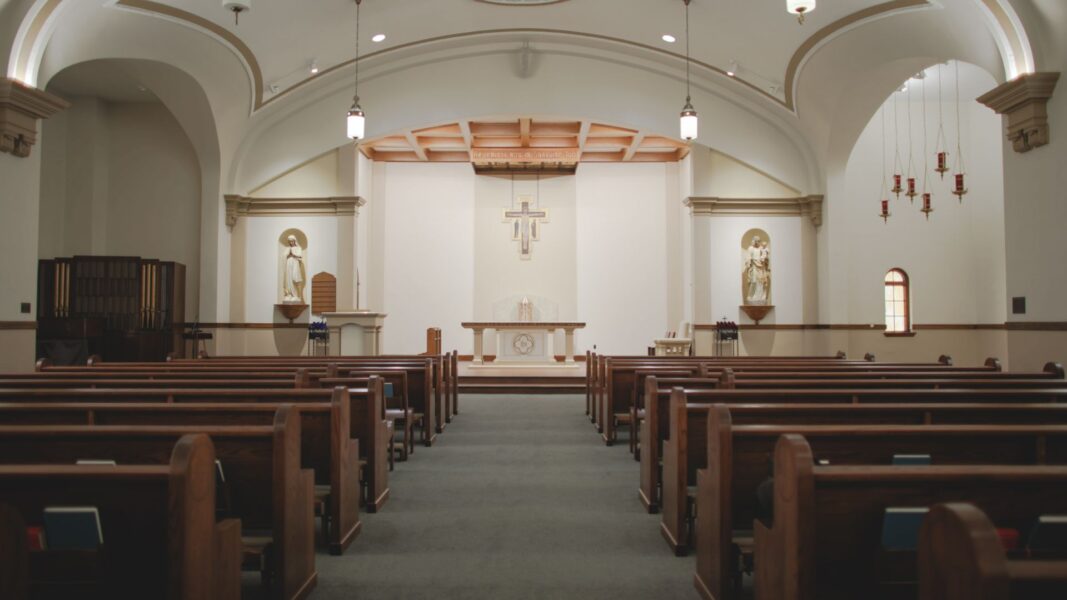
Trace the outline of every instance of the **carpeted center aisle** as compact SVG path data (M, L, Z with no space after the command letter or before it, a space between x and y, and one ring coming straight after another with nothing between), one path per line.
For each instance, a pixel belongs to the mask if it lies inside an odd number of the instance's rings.
M638 467L624 446L604 447L584 414L582 396L465 396L460 398L461 413L432 448L419 447L409 463L399 463L390 480L392 496L380 514L364 514L364 531L343 557L318 554L319 583L312 600L351 599L612 599L694 598L692 558L674 558L659 534L658 516L645 514L637 497Z

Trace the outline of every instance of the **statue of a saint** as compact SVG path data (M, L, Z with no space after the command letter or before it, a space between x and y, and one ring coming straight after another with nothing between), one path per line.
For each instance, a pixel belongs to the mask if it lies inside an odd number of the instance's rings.
M303 253L294 235L289 235L287 239L287 245L284 249L285 266L283 276L283 303L304 303L304 289L306 280Z
M753 237L751 244L746 250L746 255L744 268L746 285L745 292L745 304L754 305L767 305L770 286L770 265L768 245L758 235Z

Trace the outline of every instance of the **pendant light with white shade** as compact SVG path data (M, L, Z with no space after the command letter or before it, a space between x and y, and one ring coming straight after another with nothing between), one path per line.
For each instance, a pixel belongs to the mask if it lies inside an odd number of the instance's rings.
M355 0L356 4L356 46L355 65L356 69L355 80L355 92L352 105L347 114L347 138L354 140L359 140L364 138L365 134L365 114L359 103L358 87L359 79L359 68L360 64L359 55L359 42L360 36L359 11L362 0Z
M797 14L799 23L803 24L807 14L815 10L816 6L816 0L786 0L788 13Z
M243 12L250 11L251 7L251 0L222 0L222 4L223 8L234 13L235 19L235 25L239 25L239 15Z
M686 102L682 110L680 117L680 136L687 141L691 141L698 137L698 116L691 102L690 89L690 53L689 30L689 5L691 0L683 0L685 7L686 60L686 83L687 93Z

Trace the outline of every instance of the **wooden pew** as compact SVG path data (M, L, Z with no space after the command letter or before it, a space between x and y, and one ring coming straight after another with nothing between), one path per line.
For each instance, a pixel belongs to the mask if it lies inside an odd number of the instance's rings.
M336 388L329 403L306 403L295 405L301 416L301 467L315 471L316 501L320 499L325 503L323 532L331 554L342 554L360 532L363 525L359 515L360 491L358 441L350 438L350 403L347 388ZM162 425L185 426L214 425L271 425L281 404L217 403L194 404L116 403L81 402L77 403L0 403L0 425L98 425L113 426Z
M610 357L604 360L601 386L598 390L597 424L606 445L612 445L616 438L614 414L629 414L635 402L635 388L638 370L644 370L646 376L662 370L667 377L671 369L696 369L708 377L717 377L719 373L715 368L729 369L737 373L785 372L808 373L851 373L870 376L878 374L894 378L904 378L906 373L975 374L993 372L994 368L990 366L976 367L951 367L949 358L943 357L946 363L930 364L893 363L874 364L865 362L849 363L844 361L786 360L788 359L736 361L726 364L706 359L698 361L693 359L647 360L617 359Z
M684 455L671 440L665 445L662 531L668 540L687 540L686 505L687 484L695 483L696 543L698 589L707 589L713 597L723 598L735 573L732 548L735 531L749 529L756 514L756 489L771 474L768 459L778 438L785 433L803 433L819 457L833 464L890 464L893 454L931 454L934 464L1067 464L1067 405L950 405L782 406L685 405L681 390L672 400L672 411L676 411L672 439L679 428L688 429L688 435L677 438L687 445ZM1012 412L1017 423L1028 419L1032 425L1004 425L998 418ZM738 425L731 417L736 412L740 420L758 424ZM766 423L753 420L761 416L770 417Z
M33 403L54 402L66 403L89 402L208 403L290 403L297 404L330 402L334 390L318 389L286 390L282 389L247 390L237 389L101 389L0 389L0 402L29 402ZM380 415L384 414L384 399L381 378L371 376L368 388L351 388L347 390L350 403L350 437L359 440L360 457L367 463L363 472L368 512L377 512L389 498L388 471L388 445L390 441L387 426Z
M181 436L161 465L80 466L76 465L0 465L0 586L0 596L8 600L63 597L132 599L163 598L170 600L236 600L240 599L241 523L236 518L215 522L215 451L207 435L193 434ZM97 506L106 543L97 553L68 551L28 551L26 524L40 525L44 508L51 506ZM94 581L71 580L72 570L79 576L90 570Z
M350 357L209 357L194 359L175 359L165 364L179 368L191 366L221 366L233 368L242 368L246 366L296 365L310 367L335 364L343 370L346 366L361 368L395 365L409 365L420 366L429 363L430 393L427 397L427 404L433 407L433 411L425 410L426 414L433 414L431 421L438 434L442 431L446 421L447 401L449 387L458 395L458 352L452 352L450 360L448 355L389 355ZM446 365L451 361L457 368L449 369ZM419 406L419 400L413 400L413 406ZM131 365L137 365L145 363L125 363ZM418 383L413 381L411 385L417 387Z
M241 519L245 565L253 564L263 573L272 597L289 600L307 597L317 581L314 557L313 503L313 473L300 468L300 415L292 406L283 406L277 411L273 427L225 426L0 426L0 464L69 464L81 459L112 459L121 465L150 463L167 464L171 448L184 434L203 433L209 435L225 471L232 517Z
M920 531L918 554L919 600L1060 600L1067 597L1067 557L1051 560L1009 558L990 519L981 509L966 503L946 503L931 507Z
M881 596L914 597L917 590L905 583L917 581L915 561L889 556L881 548L881 524L886 507L925 507L944 502L968 501L979 507L998 523L1022 529L1033 515L1059 513L1067 503L1067 466L817 466L812 450L802 435L782 436L775 448L773 524L755 521L755 588L757 600L831 600ZM878 578L893 565L896 585L888 586Z
M934 404L957 403L1043 403L1058 402L1067 398L1067 383L1052 389L1009 388L985 389L950 389L928 390L863 389L735 390L686 390L687 403L696 404L836 404L841 405L878 404L910 404L923 403ZM670 414L668 408L671 392L658 387L658 383L652 376L646 380L647 391L646 413L641 425L641 440L639 497L650 513L659 509L661 475L659 469L664 441L670 436Z

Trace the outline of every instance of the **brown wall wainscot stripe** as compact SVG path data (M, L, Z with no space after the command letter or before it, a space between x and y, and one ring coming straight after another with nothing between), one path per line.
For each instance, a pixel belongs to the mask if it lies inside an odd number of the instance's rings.
M0 330L37 330L37 321L0 321Z

